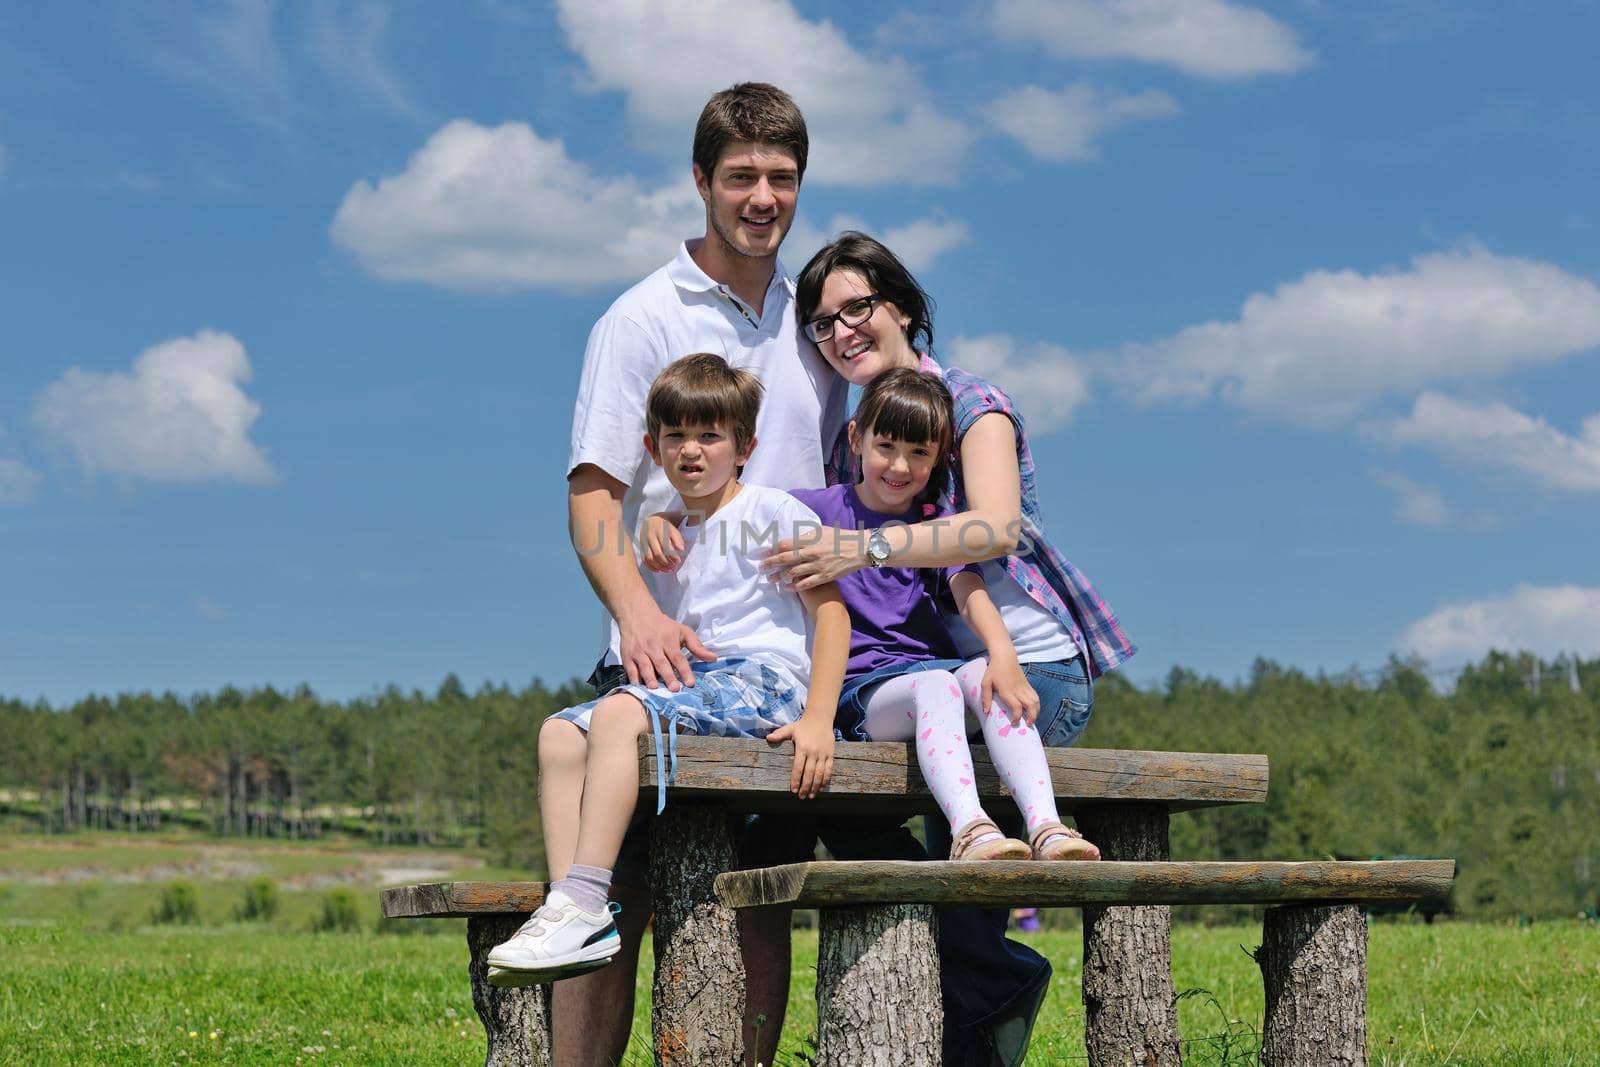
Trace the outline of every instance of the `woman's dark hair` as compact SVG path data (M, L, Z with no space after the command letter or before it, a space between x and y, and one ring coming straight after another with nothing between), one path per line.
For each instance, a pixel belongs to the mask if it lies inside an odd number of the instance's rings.
M918 504L935 504L947 487L955 438L953 404L950 392L940 378L909 368L897 368L881 374L866 386L853 416L857 436L863 440L869 431L883 437L912 444L933 445L935 462L926 487L918 497Z
M933 343L933 302L899 258L878 240L858 231L846 231L815 254L800 272L796 285L797 321L803 327L811 320L818 306L824 281L835 271L850 270L862 276L874 292L893 303L900 312L909 318L906 333L913 350L931 352Z

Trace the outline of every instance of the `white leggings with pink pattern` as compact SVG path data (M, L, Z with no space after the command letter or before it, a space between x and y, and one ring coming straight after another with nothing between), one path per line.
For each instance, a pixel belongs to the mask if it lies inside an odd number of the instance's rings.
M1030 835L1042 824L1059 821L1040 735L1025 722L1014 726L1007 709L994 699L986 716L981 709L980 684L988 661L980 656L954 671L933 670L894 677L876 685L865 702L865 733L875 741L915 740L920 770L952 828L958 830L975 819L987 817L980 804L973 778L968 734L980 732L1003 783L1022 812Z

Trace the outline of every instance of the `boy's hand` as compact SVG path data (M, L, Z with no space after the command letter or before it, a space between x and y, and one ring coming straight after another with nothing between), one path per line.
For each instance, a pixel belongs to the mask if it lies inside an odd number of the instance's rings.
M681 563L686 548L681 533L672 521L673 516L669 513L655 513L646 518L641 534L641 546L644 566L651 572L664 573L674 571Z
M793 739L795 751L794 765L791 780L791 791L802 799L813 799L831 780L835 739L831 722L824 722L817 718L803 716L799 721L785 725L767 735L766 740L771 744Z
M1030 726L1037 720L1041 702L1015 657L1002 661L990 660L981 682L982 707L985 714L989 712L992 700L1000 700L1014 725L1026 721Z

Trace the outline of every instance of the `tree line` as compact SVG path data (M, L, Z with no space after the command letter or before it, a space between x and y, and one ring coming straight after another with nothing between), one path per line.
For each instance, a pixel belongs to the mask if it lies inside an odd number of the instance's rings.
M1600 661L1579 661L1575 672L1520 655L1494 653L1464 670L1448 693L1434 689L1420 664L1392 661L1376 681L1309 675L1261 659L1246 678L1230 684L1176 668L1159 688L1139 689L1115 675L1099 680L1094 716L1080 744L1092 747L1267 753L1272 763L1268 803L1182 814L1172 821L1172 854L1179 859L1288 859L1422 855L1457 859L1456 910L1469 917L1551 917L1596 912L1600 893ZM220 835L296 839L353 833L386 844L484 847L503 862L541 867L535 739L545 715L590 696L585 685L486 686L469 693L452 674L432 693L396 689L344 702L321 700L311 690L233 689L189 697L143 693L90 697L64 708L0 698L0 812L13 824L48 834L98 828L151 833L183 824ZM1579 685L1529 685L1541 672Z

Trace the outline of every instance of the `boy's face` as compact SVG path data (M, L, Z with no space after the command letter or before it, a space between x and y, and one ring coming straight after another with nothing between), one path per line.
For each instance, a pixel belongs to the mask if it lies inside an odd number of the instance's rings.
M670 483L685 498L703 498L719 492L736 474L737 469L747 462L756 442L752 436L742 451L737 449L732 424L698 424L681 426L661 426L658 441L646 435L645 444L652 457L664 470Z

